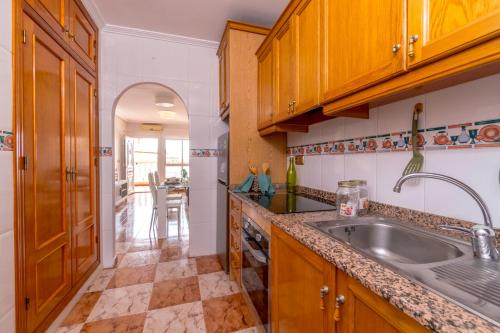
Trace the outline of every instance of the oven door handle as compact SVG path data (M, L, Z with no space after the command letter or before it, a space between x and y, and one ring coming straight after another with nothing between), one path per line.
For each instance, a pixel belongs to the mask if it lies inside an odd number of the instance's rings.
M242 237L242 242L243 242L245 247L247 248L250 253L257 261L261 263L266 264L268 263L266 256L260 251L253 249L248 242L247 243L246 237Z

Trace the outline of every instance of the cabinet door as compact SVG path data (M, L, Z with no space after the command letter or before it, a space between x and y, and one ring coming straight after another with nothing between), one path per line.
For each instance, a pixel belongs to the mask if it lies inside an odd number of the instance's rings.
M65 32L69 30L68 20L69 4L69 0L27 0L26 2L50 25L55 32L66 38Z
M323 0L323 38L324 50L322 74L323 78L323 98L325 102L361 89L396 75L405 69L405 60L403 26L405 9L404 0L361 0L357 1L345 0Z
M262 129L271 126L273 123L273 58L272 47L269 47L267 51L263 54L259 60L258 67L258 129Z
M295 33L295 41L294 46L296 50L296 70L295 74L296 90L294 95L296 96L296 103L292 108L293 114L296 115L310 110L319 105L320 77L320 71L319 67L320 61L320 52L319 48L320 34L320 0L305 0L299 5L294 14L293 24Z
M230 75L229 66L229 48L226 36L221 42L221 46L218 53L219 59L219 114L222 115L226 111L229 106L229 73Z
M70 117L71 137L71 162L73 172L71 183L72 205L72 230L73 242L72 246L73 280L75 284L97 261L97 237L95 199L94 149L94 129L95 99L94 95L95 79L72 59L70 68L71 92L71 113Z
M27 160L26 168L24 172L24 194L23 218L25 245L26 295L30 301L30 306L27 312L27 330L32 333L71 289L71 235L68 175L66 171L70 164L69 143L70 133L67 120L69 115L69 55L47 34L25 14L23 23L27 38L23 48L22 80L23 130L21 144L22 153Z
M77 3L73 0L71 0L70 5L70 45L81 57L85 61L93 68L95 68L96 57L96 52L95 48L96 44L96 33L89 20Z
M283 120L289 117L291 112L291 102L293 101L294 85L294 58L295 56L293 46L293 33L290 22L287 22L279 31L274 41L275 81L275 109L277 120Z
M444 56L461 50L500 35L500 0L408 0L408 59L410 66L437 59ZM413 36L417 37L416 41L409 38Z
M344 304L340 306L340 319L337 323L337 331L340 333L363 333L367 332L390 333L406 332L411 333L428 332L424 327L380 297L369 290L340 270L337 270L337 291L338 295L343 295L345 300Z
M334 267L276 227L272 227L271 251L272 279L272 332L277 333L298 332L334 332L333 318L335 287ZM325 292L321 298L322 287Z

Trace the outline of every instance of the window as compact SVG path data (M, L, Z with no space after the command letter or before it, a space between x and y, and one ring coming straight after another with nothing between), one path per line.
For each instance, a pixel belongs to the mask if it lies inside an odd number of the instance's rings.
M166 178L175 177L182 178L182 170L184 169L186 172L186 177L189 177L189 140L179 140L170 139L165 141L166 156L165 167L165 174Z
M134 165L135 163L134 172L134 181L136 185L143 185L148 184L148 173L152 172L157 171L158 155L158 140L154 138L134 138Z

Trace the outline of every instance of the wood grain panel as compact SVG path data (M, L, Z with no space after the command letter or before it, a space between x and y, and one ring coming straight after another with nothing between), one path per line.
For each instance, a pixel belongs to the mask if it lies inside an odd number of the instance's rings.
M273 108L274 86L273 78L274 73L273 66L273 56L272 47L268 47L259 58L258 71L258 130L263 129L273 124L274 114L273 116L274 106Z
M334 332L333 317L333 300L335 296L335 278L334 267L279 229L273 226L272 233L271 249L272 257L271 263L272 267L272 331L276 333L301 332ZM320 290L324 287L328 287L329 291L321 303Z
M295 73L296 89L295 93L296 103L293 110L293 114L296 115L309 111L319 105L320 79L320 9L321 0L304 0L298 6L292 18L293 22L295 37L294 45L296 54L296 69Z
M94 45L96 38L96 32L90 22L86 15L79 6L79 5L75 0L71 0L70 5L70 26L71 24L70 33L70 46L80 55L82 59L88 63L91 68L95 68L96 58L95 46Z
M430 61L434 61L445 56L462 50L500 35L500 0L408 0L408 35L415 35L419 37L414 46L415 55L408 58L409 66L416 66Z
M339 97L389 78L404 71L406 58L404 50L405 41L403 25L405 18L405 8L403 0L363 0L359 1L341 0L335 1L323 0L323 65L322 69L323 81L323 101L328 101ZM401 47L397 52L392 52L392 46L400 43Z
M238 30L230 30L229 36L230 56L230 98L231 102L229 124L230 141L229 139L230 153L229 181L231 185L240 184L248 174L248 162L253 163L260 168L263 162L268 162L270 166L270 172L273 182L284 182L286 166L286 137L283 133L263 138L259 135L257 125L257 116L258 62L255 52L264 39L264 35Z
M22 50L24 63L22 68L23 82L23 113L22 124L24 132L23 143L23 153L28 162L24 175L24 240L26 283L26 295L30 300L30 306L27 312L27 331L35 330L71 289L70 222L69 190L65 172L66 167L70 165L68 139L70 134L67 120L69 115L69 100L66 95L69 88L69 56L59 45L26 15L23 20L27 38Z
M294 98L295 70L295 54L293 46L293 31L290 22L286 22L281 28L276 37L273 48L274 58L275 82L274 86L275 96L275 115L277 121L281 121L290 117L291 107L290 109L290 104Z
M61 36L64 36L66 39L65 30L69 28L68 22L69 2L70 0L25 0L46 22L57 33Z
M71 73L71 134L71 155L74 174L71 184L73 215L72 231L73 237L73 281L78 281L97 260L96 228L95 203L94 152L94 131L93 127L95 110L94 99L95 79L79 65L74 61L70 61Z

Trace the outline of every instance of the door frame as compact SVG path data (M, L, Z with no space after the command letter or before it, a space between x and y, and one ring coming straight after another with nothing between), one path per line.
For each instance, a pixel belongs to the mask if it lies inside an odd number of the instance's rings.
M22 67L23 61L23 14L25 13L46 32L51 35L58 44L72 57L91 73L95 73L96 85L96 91L99 91L99 82L98 78L99 68L97 62L95 70L89 67L71 48L43 19L38 13L22 0L12 0L12 81L13 85L12 94L13 107L12 114L12 127L14 131L14 144L13 171L14 231L15 292L15 308L16 332L22 333L27 332L27 316L25 300L26 290L25 248L24 209L24 170L20 170L23 153L23 105L22 101L23 83ZM100 204L99 135L99 101L95 95L94 143L95 155L94 154L95 200L96 228L98 232L97 261L82 278L44 320L43 324L38 327L36 331L42 331L49 327L99 265L101 260L100 209ZM99 30L89 15L85 13L96 31ZM80 0L74 0L82 7L85 8ZM94 51L98 54L98 42Z

